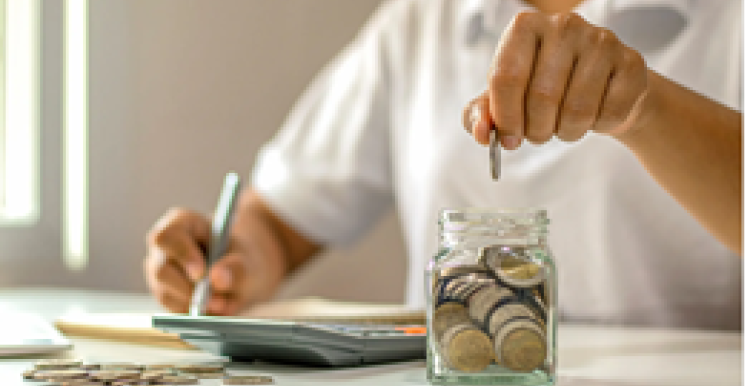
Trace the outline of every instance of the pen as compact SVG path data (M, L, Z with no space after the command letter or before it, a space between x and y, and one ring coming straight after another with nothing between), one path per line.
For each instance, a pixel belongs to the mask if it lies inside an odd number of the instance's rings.
M231 228L235 203L237 198L240 186L240 178L236 173L230 172L226 176L213 219L211 231L211 237L206 258L206 273L202 279L197 283L192 298L189 313L192 316L199 316L205 314L206 304L210 296L210 286L208 273L212 264L219 260L226 250Z

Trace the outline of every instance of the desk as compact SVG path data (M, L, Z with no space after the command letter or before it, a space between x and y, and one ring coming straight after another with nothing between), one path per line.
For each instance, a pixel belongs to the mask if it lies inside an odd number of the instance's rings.
M595 378L616 381L624 385L661 386L733 386L741 384L741 333L643 328L630 328L572 325L563 324L559 329L559 373L562 377ZM11 310L37 313L50 320L69 312L161 312L159 306L149 296L115 293L40 288L30 289L0 290L0 316ZM233 372L272 375L278 386L329 385L333 383L374 386L427 385L423 360L404 363L344 369L320 369L257 363L249 364L232 364L229 368ZM144 363L212 359L217 358L204 352L143 346L90 339L73 338L74 350L56 357L74 357L94 361L126 361ZM21 381L20 372L29 367L39 358L0 359L0 386L30 385ZM560 382L565 386L575 386L576 382ZM217 381L203 381L203 385L214 385Z

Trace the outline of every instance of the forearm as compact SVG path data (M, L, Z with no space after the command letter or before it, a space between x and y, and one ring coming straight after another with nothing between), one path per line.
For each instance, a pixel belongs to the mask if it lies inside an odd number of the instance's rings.
M643 112L633 128L617 138L632 151L655 180L700 222L712 234L734 252L741 254L742 246L741 224L742 218L741 208L742 192L741 163L742 156L741 131L741 114L700 95L650 71L649 76L649 92L643 100Z
M243 216L252 216L257 218L260 223L267 225L273 238L275 243L280 247L285 261L287 274L291 273L301 266L322 250L322 246L303 236L273 212L259 195L251 188L247 188L242 194L239 204L238 215Z

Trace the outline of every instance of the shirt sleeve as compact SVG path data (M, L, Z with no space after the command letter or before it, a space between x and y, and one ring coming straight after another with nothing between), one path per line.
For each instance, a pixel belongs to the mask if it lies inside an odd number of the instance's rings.
M393 200L389 143L389 82L386 65L385 33L388 10L381 8L353 42L320 73L299 100L277 135L261 149L252 176L252 185L275 213L304 235L320 243L331 245L351 243L369 228L371 224L393 205Z

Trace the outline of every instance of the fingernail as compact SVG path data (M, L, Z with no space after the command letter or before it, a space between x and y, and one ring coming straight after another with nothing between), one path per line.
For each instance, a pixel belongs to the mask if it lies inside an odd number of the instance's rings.
M509 149L513 149L517 148L520 144L521 142L521 138L517 136L502 135L500 138L501 143L505 148Z
M192 261L187 263L187 267L188 275L190 276L191 280L195 282L199 281L202 277L203 272L203 265L201 262L197 261Z

